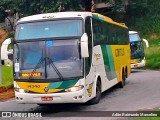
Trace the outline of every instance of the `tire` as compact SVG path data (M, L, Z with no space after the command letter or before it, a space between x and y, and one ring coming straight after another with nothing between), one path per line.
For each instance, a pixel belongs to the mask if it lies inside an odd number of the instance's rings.
M128 71L126 66L125 71L125 78L128 78Z
M96 96L92 99L88 102L91 104L91 105L99 103L99 102L101 98L101 83L98 79L96 87Z
M118 87L121 88L123 88L125 85L126 79L126 75L124 71L123 70L122 77L122 81L118 83Z

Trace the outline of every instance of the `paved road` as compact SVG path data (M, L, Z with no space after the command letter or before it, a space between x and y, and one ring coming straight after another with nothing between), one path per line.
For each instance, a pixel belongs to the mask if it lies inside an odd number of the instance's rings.
M0 102L0 111L31 111L35 112L39 111L40 112L49 110L52 113L46 114L43 115L47 117L54 116L63 116L65 112L80 111L135 111L139 110L155 108L160 106L160 93L159 95L160 87L160 71L140 70L134 70L129 77L126 82L126 86L122 89L123 88L112 88L104 93L103 94L102 98L99 104L89 106L85 104L66 104L53 106L45 107L41 107L35 104L18 104L13 100L8 101L4 102ZM87 113L95 116L99 114L98 113L90 112ZM80 116L81 113L76 113L72 115L75 116ZM59 117L58 119L64 119ZM92 118L87 118L90 119Z

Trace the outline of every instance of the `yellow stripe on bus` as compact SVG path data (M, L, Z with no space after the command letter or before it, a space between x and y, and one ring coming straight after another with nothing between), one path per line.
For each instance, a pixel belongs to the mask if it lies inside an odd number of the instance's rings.
M114 21L110 18L97 13L91 13L95 15L96 15L101 18L105 21L109 23L114 24L118 26L125 27L123 28L128 28L126 25L118 23Z
M62 90L64 89L48 89L48 86L50 83L38 83L24 82L16 82L18 86L22 89L28 90L33 92L40 93L46 93L46 89L45 91L46 87L48 90L47 89L47 93L57 92Z

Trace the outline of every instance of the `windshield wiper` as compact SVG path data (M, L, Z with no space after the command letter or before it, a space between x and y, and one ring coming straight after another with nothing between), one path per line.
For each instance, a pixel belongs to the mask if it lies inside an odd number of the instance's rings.
M44 59L42 56L39 61L31 73L31 75L34 73L34 71L35 73L37 69L41 67L39 66L43 63ZM32 76L31 76L30 75L29 80L33 77Z
M32 78L32 74L35 72L36 72L37 69L40 68L41 64L43 64L43 60L44 62L45 58L43 58L43 47L42 49L42 54L41 58L40 58L38 63L37 63L35 67L31 73L31 77L30 75L29 80ZM46 73L46 72L45 71L45 73Z
M51 63L51 65L61 80L64 80L63 77L55 65L53 60L51 58L47 57L47 58L49 62L50 65Z
M45 59L46 59L50 62L48 63L51 64L51 65L61 80L64 80L62 75L61 74L58 70L53 61L53 60L47 57L45 58L41 57L38 63L35 67L31 73L31 75L35 72L36 72L37 68L38 69ZM30 76L29 79L29 81L32 77L33 76ZM46 66L45 65L45 67L46 67ZM45 72L45 74L46 74L46 73Z

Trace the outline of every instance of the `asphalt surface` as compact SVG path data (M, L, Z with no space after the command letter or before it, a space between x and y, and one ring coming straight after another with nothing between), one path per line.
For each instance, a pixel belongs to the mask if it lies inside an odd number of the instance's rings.
M35 104L17 104L15 100L11 100L4 102L0 102L0 111L24 111L41 112L43 113L42 117L49 117L49 118L46 119L53 119L51 117L54 117L54 119L64 119L63 116L65 116L65 119L74 119L74 117L78 117L75 119L79 119L81 120L83 116L85 119L90 119L94 120L98 119L96 118L97 116L99 120L104 119L106 119L105 114L107 114L108 113L103 111L133 111L148 110L160 107L160 93L159 95L160 87L160 71L140 70L134 70L126 81L126 86L123 88L116 88L114 87L103 93L102 98L99 104L94 105L80 104L69 104L51 105L43 107L39 106ZM112 119L121 119L119 118L109 118ZM66 117L68 116L72 116L72 118L70 117ZM99 117L102 115L104 117ZM86 116L90 116L89 117L87 118L86 117ZM93 118L89 118L92 116L93 116Z

